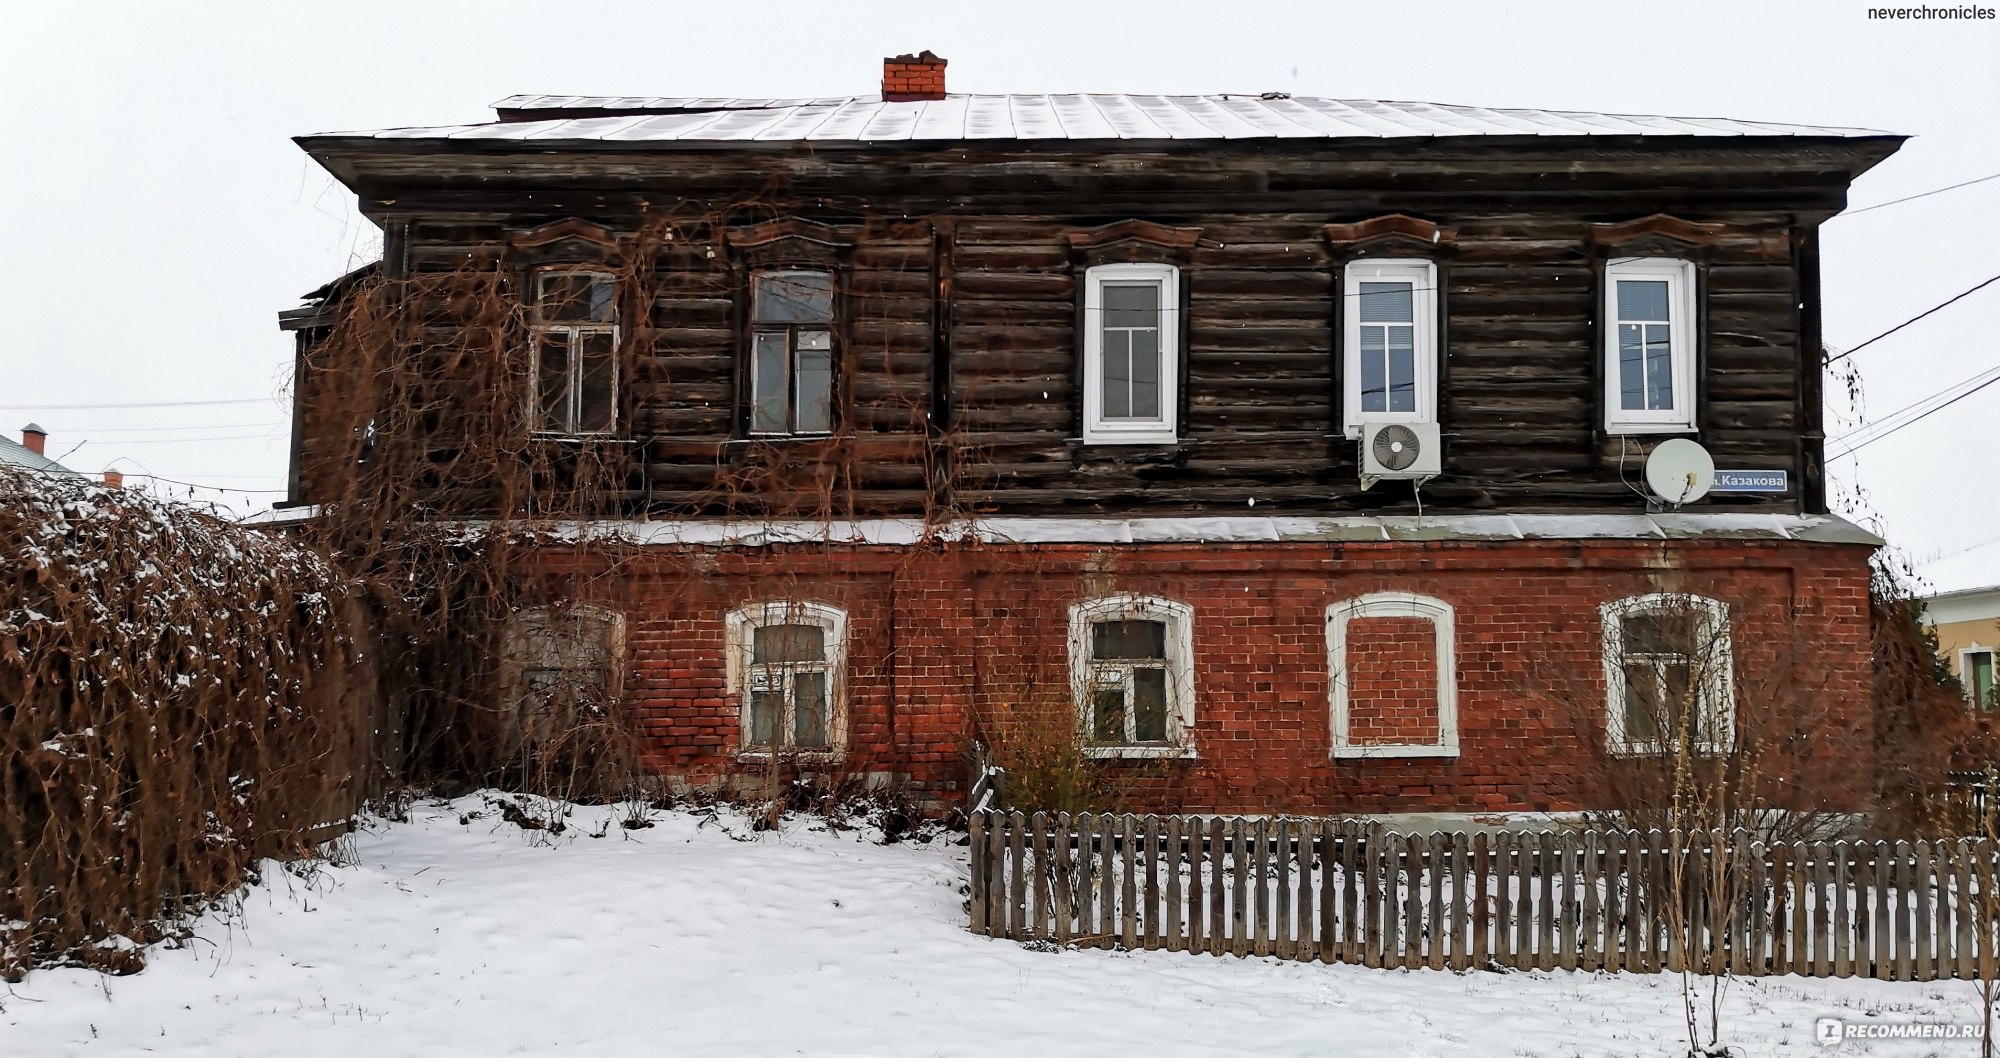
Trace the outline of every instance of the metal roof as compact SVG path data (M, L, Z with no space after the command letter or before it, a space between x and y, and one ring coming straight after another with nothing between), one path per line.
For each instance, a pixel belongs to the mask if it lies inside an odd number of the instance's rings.
M1263 95L955 94L939 100L891 102L868 96L809 99L746 99L669 97L512 96L494 105L506 120L478 124L333 133L326 135L391 139L725 143L785 141L1150 140L1317 139L1506 136L1585 137L1605 136L1862 138L1894 135L1882 131L1733 120L1520 109L1495 109L1427 103L1297 97L1275 93Z
M32 471L68 476L82 476L53 459L38 454L10 438L0 437L0 462L25 468Z

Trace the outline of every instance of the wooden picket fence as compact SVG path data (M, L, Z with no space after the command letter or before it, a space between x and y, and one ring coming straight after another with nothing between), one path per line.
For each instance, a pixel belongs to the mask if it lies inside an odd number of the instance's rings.
M1761 842L1744 832L1604 831L1398 834L1358 821L980 811L971 816L971 930L995 937L1089 946L1160 949L1410 968L1658 971L1922 980L1991 976L2000 946L2000 882L1993 845L1982 841Z

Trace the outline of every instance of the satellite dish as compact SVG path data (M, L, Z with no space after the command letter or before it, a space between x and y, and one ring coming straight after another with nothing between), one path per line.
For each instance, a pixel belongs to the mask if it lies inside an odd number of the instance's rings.
M1673 438L1658 444L1648 456L1645 468L1646 482L1652 493L1667 504L1677 506L1701 499L1709 492L1714 482L1715 470L1713 459L1702 445L1684 438Z

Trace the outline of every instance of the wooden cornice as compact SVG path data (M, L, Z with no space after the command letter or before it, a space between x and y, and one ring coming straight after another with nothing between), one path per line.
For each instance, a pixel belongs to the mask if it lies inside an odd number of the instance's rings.
M851 247L856 243L861 229L857 226L847 225L835 226L795 217L784 217L754 224L729 228L725 233L725 241L733 248L746 249L766 246L787 240L796 240L837 248Z
M1201 229L1193 227L1174 227L1138 219L1130 219L1087 229L1070 229L1064 233L1072 251L1087 251L1126 242L1144 243L1182 252L1190 251L1196 246Z
M1350 223L1327 224L1323 230L1327 242L1336 248L1351 248L1382 241L1412 241L1427 247L1437 248L1448 247L1455 241L1455 229L1442 227L1434 222L1396 212Z

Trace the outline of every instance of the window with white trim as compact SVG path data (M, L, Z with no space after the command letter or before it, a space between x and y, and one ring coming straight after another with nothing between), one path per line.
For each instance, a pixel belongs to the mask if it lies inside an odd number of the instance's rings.
M1179 269L1167 264L1128 263L1093 266L1085 273L1083 352L1083 440L1088 443L1112 444L1171 443L1177 440L1179 361Z
M1121 595L1078 602L1070 608L1069 643L1073 691L1085 753L1094 756L1192 756L1191 731L1193 721L1192 608L1184 604L1154 597Z
M574 726L575 722L603 718L621 688L624 622L621 613L594 606L575 605L558 608L538 607L517 611L510 622L504 657L506 677L520 737L528 741L539 741Z
M531 413L537 432L566 435L591 435L612 433L616 423L618 378L617 351L619 338L615 277L602 272L565 269L539 271L534 278L536 295L531 316L532 374L534 391Z
M1996 651L1992 648L1976 645L1959 650L1959 676L1969 700L1976 709L1991 711L2000 707L2000 684L1996 684Z
M1622 258L1608 261L1605 272L1604 332L1605 426L1610 433L1673 433L1694 431L1696 384L1696 276L1692 261L1663 258Z
M1455 620L1453 608L1441 599L1403 592L1377 592L1330 605L1326 613L1333 758L1404 757L1456 757L1459 751L1456 711ZM1399 700L1381 702L1373 692L1371 666L1379 659L1354 649L1356 638L1353 621L1383 618L1415 619L1430 624L1434 680L1429 715L1404 715L1412 703ZM1397 737L1385 737L1371 726L1357 723L1362 714L1378 713L1385 704L1392 714L1368 719L1385 721L1384 729L1397 732Z
M750 386L752 395L749 433L760 436L823 435L833 430L835 293L832 273L811 271L757 272L753 279L753 310Z
M1602 608L1608 744L1612 752L1627 754L1670 753L1682 748L1695 753L1727 752L1734 740L1733 655L1728 604L1721 601L1687 594L1657 593L1606 602Z
M727 620L730 690L738 698L742 751L753 754L835 753L845 742L846 613L838 608L811 602L781 601L750 604L729 613Z
M1359 438L1365 422L1432 422L1436 420L1437 388L1437 297L1435 264L1426 260L1358 260L1349 263L1343 271L1343 421L1348 436Z

